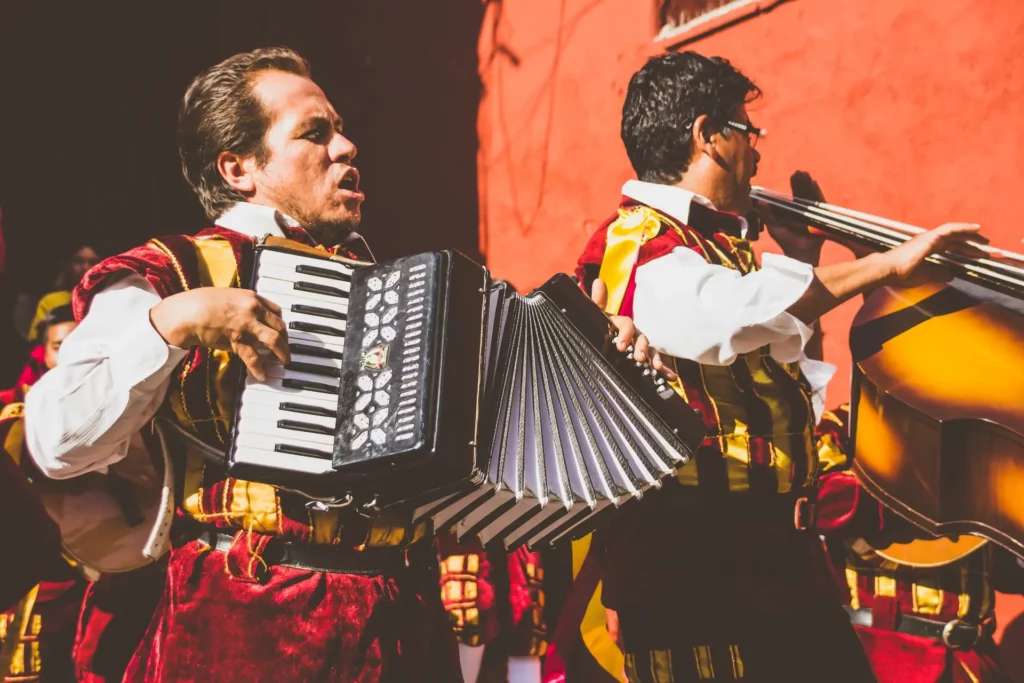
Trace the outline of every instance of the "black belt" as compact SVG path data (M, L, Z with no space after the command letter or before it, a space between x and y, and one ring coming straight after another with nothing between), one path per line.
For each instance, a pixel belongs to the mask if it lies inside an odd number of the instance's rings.
M995 618L988 618L980 624L970 624L957 619L947 622L926 619L915 615L899 613L896 619L896 632L938 640L951 649L960 650L968 650L974 648L984 639L990 638L995 629ZM856 610L846 604L844 607L850 616L852 625L872 628L873 620L872 608L860 608Z
M406 551L396 548L369 548L361 550L321 544L292 543L273 537L259 555L268 566L283 566L307 570L335 573L368 575L397 574L408 567ZM235 542L235 534L212 530L206 530L195 539L218 551L228 552Z

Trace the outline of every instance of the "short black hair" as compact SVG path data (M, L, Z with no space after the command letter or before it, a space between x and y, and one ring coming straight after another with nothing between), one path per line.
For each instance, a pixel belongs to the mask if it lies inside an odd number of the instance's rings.
M46 343L49 328L54 325L65 323L75 322L75 318L73 314L73 308L69 303L52 309L43 317L37 325L37 343Z
M708 58L691 51L679 53L670 53L651 58L630 80L623 107L621 129L621 135L628 156L639 179L664 184L676 183L688 167L691 155L692 125L699 115L707 115L713 131L722 131L737 107L761 96L760 88L722 57Z

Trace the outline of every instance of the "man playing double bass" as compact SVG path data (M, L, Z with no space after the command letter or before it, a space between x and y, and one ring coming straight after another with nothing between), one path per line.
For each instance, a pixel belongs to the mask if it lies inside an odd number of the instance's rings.
M586 288L599 277L609 288L608 312L632 316L654 345L673 357L677 392L703 414L708 434L692 462L659 492L625 510L607 534L591 543L603 567L603 604L616 612L630 681L733 680L804 682L873 680L871 671L832 584L821 542L812 530L819 457L814 437L832 367L808 357L818 317L858 293L877 284L908 285L937 275L922 265L927 255L952 248L969 250L964 241L980 239L977 226L951 223L925 233L891 251L825 267L818 264L821 242L802 227L768 223L770 232L788 256L766 255L759 266L751 248L750 189L761 156L754 148L761 131L750 122L745 105L761 94L756 85L725 60L686 52L653 57L629 81L620 133L638 180L625 183L619 210L588 240L577 271Z

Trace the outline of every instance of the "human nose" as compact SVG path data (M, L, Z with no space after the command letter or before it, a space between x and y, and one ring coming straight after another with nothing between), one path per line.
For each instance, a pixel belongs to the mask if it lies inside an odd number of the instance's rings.
M332 161L337 162L351 163L357 155L357 146L341 133L336 133L331 143L330 149L330 153Z

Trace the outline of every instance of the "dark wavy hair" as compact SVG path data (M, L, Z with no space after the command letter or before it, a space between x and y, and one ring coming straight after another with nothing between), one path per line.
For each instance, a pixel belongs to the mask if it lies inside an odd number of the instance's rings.
M708 58L688 50L682 53L670 53L651 58L630 80L623 107L621 129L621 136L631 163L639 179L650 182L669 184L677 182L688 167L692 152L692 125L699 115L707 115L711 131L725 133L725 125L737 107L758 98L762 93L755 84L727 61L719 57Z
M185 94L179 113L179 150L184 176L197 194L208 218L214 220L242 198L222 177L217 166L217 158L222 151L229 151L244 155L254 155L261 166L268 160L263 138L271 120L253 89L254 77L260 72L274 70L291 73L308 78L310 74L308 62L295 51L284 47L273 47L237 54L207 69L194 79Z

